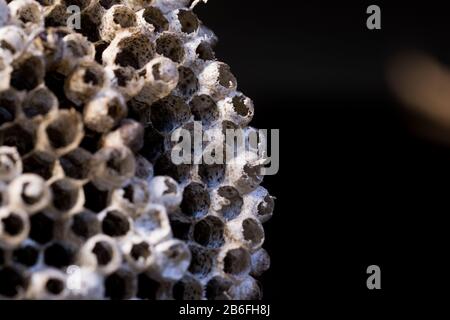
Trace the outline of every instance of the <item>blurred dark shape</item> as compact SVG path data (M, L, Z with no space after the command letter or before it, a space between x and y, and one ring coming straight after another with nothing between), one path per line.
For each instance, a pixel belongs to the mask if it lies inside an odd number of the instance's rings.
M408 117L409 123L414 130L427 138L446 144L450 144L450 69L432 57L424 53L411 51L400 53L391 59L388 65L387 77L389 86L406 109Z

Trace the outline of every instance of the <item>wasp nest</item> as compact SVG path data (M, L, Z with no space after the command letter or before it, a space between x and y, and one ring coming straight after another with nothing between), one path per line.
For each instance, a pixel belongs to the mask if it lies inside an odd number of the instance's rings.
M272 216L273 199L260 184L262 179L257 169L260 162L256 156L222 165L175 165L170 158L172 132L180 127L192 130L194 121L201 121L206 138L204 144L216 143L227 128L242 128L248 132L254 109L251 100L238 91L236 80L227 65L216 60L212 48L216 40L214 34L199 21L187 0L75 0L15 0L8 2L0 1L0 299L259 299L262 291L256 278L269 268L269 258L262 246L265 237L262 224ZM69 7L76 2L81 12L71 18ZM80 20L80 29L68 28L67 20Z

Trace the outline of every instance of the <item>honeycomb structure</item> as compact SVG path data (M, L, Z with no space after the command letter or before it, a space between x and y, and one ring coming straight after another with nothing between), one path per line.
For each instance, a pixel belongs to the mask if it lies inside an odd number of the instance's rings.
M262 247L265 237L263 225L271 216L274 208L273 198L261 185L261 157L256 153L236 154L228 164L174 164L171 158L173 132L181 127L193 131L195 122L201 122L206 145L225 144L225 129L242 129L248 134L256 130L248 126L254 114L253 102L237 89L237 82L228 65L216 59L213 48L218 38L197 18L189 0L16 0L8 2L0 1L0 299L261 299L262 290L257 278L270 267L270 258ZM68 21L79 19L81 28L69 28ZM70 10L74 6L80 9L79 16Z

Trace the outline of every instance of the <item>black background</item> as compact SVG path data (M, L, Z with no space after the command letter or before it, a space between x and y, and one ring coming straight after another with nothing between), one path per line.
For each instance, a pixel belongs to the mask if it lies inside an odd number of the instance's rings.
M252 125L261 128L279 128L281 133L281 161L279 175L266 178L264 184L277 199L274 217L266 226L267 238L265 246L272 256L272 268L263 278L265 299L276 301L295 301L304 306L312 302L336 301L368 304L375 308L382 302L408 298L442 296L447 287L449 266L446 262L449 242L447 217L449 210L450 149L417 135L410 125L409 116L389 91L385 81L386 65L392 55L403 50L414 49L430 53L445 63L450 61L450 43L447 36L450 23L445 5L428 1L417 4L395 1L282 1L211 0L195 9L201 20L215 31L220 40L215 52L219 59L228 63L238 79L239 89L255 100L256 114ZM366 286L366 268L372 264L380 265L382 273L382 291L369 291ZM369 31L366 27L366 10L369 4L379 4L382 14L382 30ZM285 311L293 308L293 304L286 304Z

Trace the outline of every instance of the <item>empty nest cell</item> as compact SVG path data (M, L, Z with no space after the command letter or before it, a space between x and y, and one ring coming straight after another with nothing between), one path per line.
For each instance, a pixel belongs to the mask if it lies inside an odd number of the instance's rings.
M240 215L243 203L243 198L235 188L230 186L223 186L218 189L218 195L223 198L227 200L227 203L223 205L219 211L224 218L228 221L234 219Z
M156 52L168 58L177 63L181 63L184 58L185 54L182 41L175 34L169 33L163 33L156 41Z
M193 239L199 244L207 247L214 248L218 248L222 246L225 242L224 237L224 224L218 217L212 216L208 216L195 224L193 230Z

